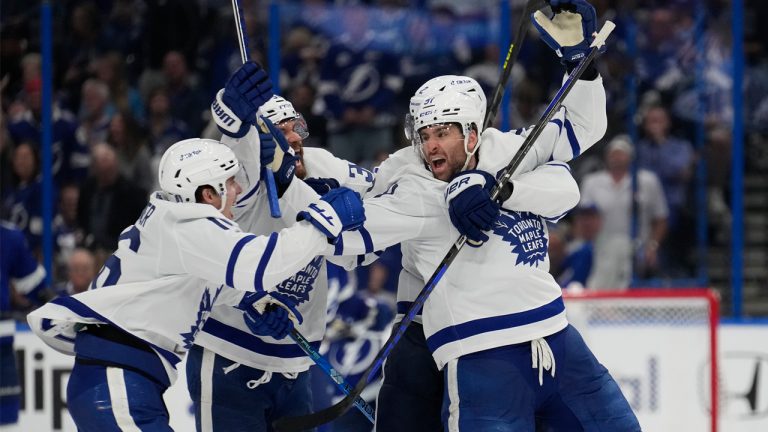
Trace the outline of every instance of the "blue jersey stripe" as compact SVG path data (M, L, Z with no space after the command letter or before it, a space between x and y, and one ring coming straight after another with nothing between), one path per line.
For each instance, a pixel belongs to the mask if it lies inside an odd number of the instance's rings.
M222 222L222 221L216 218L211 217L207 217L206 219L212 222L216 225L225 230L228 230L229 228L228 226L223 223Z
M365 228L361 226L358 230L361 236L364 243L365 251L365 253L371 253L374 251L372 239L370 234Z
M50 302L65 307L78 315L82 317L94 318L111 325L120 330L133 335L150 345L155 351L175 367L181 360L181 357L169 351L163 349L131 333L126 331L115 324L110 320L93 310L89 307L76 299L72 297L58 297Z
M551 166L561 167L567 170L568 170L569 174L571 171L570 166L567 164L563 162L556 161L551 160L545 164Z
M408 310L413 304L413 302L407 301L399 301L396 306L397 308L397 314L406 314ZM423 308L420 308L417 312L417 316L422 314Z
M278 234L276 233L272 233L269 239L265 250L260 261L257 267L254 280L254 286L256 291L264 291L263 282L263 278L265 269L273 252L277 242Z
M296 344L274 344L265 342L258 337L250 333L228 325L209 317L204 327L204 331L209 334L251 351L268 356L284 358L295 358L307 356ZM320 341L310 342L310 344L314 350L318 350L320 345Z
M444 328L427 338L427 345L432 352L449 343L464 339L484 333L512 328L539 322L555 316L563 312L565 308L562 297L559 297L550 303L537 308L521 312L506 315L484 318L479 319Z
M243 196L236 201L236 204L240 204L242 203L249 198L258 190L261 183L257 182L255 186Z
M571 147L573 158L575 158L580 155L581 148L571 123L567 118L564 124L566 131L569 143Z
M343 235L339 235L335 244L334 251L334 255L338 256L343 255L344 243L343 239Z
M256 238L257 236L253 235L249 235L239 240L234 247L230 255L227 266L225 279L226 285L230 287L234 287L234 271L237 260L242 249L246 244Z

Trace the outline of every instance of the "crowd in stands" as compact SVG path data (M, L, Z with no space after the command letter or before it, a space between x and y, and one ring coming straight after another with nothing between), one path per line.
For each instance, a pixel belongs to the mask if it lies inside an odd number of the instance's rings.
M603 142L572 165L582 190L582 204L561 224L551 227L551 269L562 285L609 289L627 287L637 278L690 277L701 257L695 248L696 187L706 187L711 241L727 242L730 132L733 123L729 2L696 0L622 2L594 1L599 17L617 22L607 53L597 61L608 92L609 130ZM56 205L53 225L55 256L52 283L39 297L13 298L22 312L51 297L83 291L116 245L121 230L135 221L153 189L158 158L170 144L190 136L219 137L209 115L209 102L240 61L230 1L74 0L53 3L53 173ZM419 0L321 1L281 1L281 48L279 89L305 117L311 134L304 145L326 147L338 156L371 168L406 143L401 123L411 94L426 80L440 74L465 74L476 78L490 95L499 72L498 19L497 1ZM42 212L41 142L42 64L38 2L3 2L0 11L2 114L0 128L0 185L2 217L23 231L32 250L41 258ZM561 82L563 69L534 33L530 32L511 77L512 101L509 118L513 127L533 125ZM749 142L765 146L768 124L768 66L765 35L756 28L766 9L763 5L748 6L745 41L746 122ZM242 1L251 56L270 68L276 67L267 63L269 1ZM376 293L394 290L399 263L397 250L391 250L379 264L358 272L357 285ZM512 0L513 22L518 21L524 1ZM696 180L697 165L705 164L707 177Z

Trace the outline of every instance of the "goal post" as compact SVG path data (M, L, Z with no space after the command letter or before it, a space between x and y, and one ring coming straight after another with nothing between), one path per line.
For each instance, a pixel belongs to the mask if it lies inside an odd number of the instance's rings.
M564 291L568 321L581 333L591 350L617 381L639 419L643 430L661 431L672 430L686 430L717 431L718 407L718 347L719 297L713 289L631 289L623 291Z

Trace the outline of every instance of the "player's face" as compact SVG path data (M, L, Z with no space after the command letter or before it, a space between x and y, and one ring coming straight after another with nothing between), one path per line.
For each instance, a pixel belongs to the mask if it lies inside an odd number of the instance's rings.
M229 219L234 219L232 211L233 206L236 201L237 197L242 191L242 189L238 183L236 182L234 177L230 177L226 182L226 202L224 203L224 207L221 211L222 214ZM217 196L214 204L217 208L221 208L221 196Z
M302 116L298 118L288 119L277 124L277 126L283 133L286 140L293 150L298 158L296 165L296 176L301 179L305 178L306 174L306 169L303 163L303 139L308 136L308 132L306 124Z
M462 169L466 160L466 154L464 150L464 136L459 127L455 124L439 124L421 128L418 132L422 145L422 151L424 158L435 178L445 181L449 181L453 176ZM469 148L472 149L476 140L473 133L470 139Z

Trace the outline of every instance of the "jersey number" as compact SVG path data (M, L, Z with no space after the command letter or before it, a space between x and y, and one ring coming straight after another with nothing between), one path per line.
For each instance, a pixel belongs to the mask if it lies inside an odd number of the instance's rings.
M115 285L118 281L121 275L121 261L119 257L114 254L107 258L102 268L92 282L90 289L95 289L101 287L106 287ZM140 231L134 226L132 226L120 235L119 241L125 240L129 240L129 249L137 253L140 245ZM97 287L97 282L106 271L106 277L101 285Z

